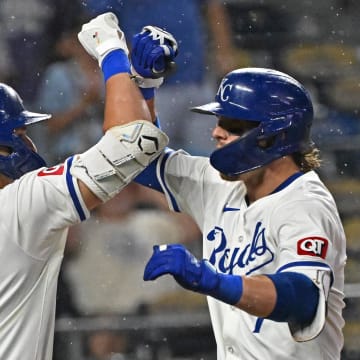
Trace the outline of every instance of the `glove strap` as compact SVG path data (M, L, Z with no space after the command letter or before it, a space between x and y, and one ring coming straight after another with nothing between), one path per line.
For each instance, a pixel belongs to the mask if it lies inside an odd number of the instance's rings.
M147 100L154 98L155 94L155 88L141 88L141 87L139 88L142 94L144 99Z

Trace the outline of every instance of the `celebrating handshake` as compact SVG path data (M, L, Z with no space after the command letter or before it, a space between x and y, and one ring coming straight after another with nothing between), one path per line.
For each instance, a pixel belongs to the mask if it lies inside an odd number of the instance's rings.
M109 12L100 15L83 25L81 30L78 35L79 40L83 47L91 56L97 60L104 73L106 79L119 72L128 72L141 89L152 89L157 88L162 84L164 77L175 71L175 64L174 60L178 53L178 47L177 42L173 36L164 30L154 26L146 26L137 34L133 37L131 47L132 51L130 56L131 64L128 58L129 52L128 47L124 33L119 27L117 18L113 13ZM122 60L107 66L106 57L115 51L122 52ZM145 90L145 95L149 92Z

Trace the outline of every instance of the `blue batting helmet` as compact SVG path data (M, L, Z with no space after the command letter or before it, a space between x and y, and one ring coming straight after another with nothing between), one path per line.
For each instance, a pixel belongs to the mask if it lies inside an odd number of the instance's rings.
M280 157L297 152L305 152L312 148L313 144L310 138L310 133L313 117L313 106L307 90L295 79L284 73L270 69L258 68L245 68L230 72L222 79L214 102L191 109L192 111L224 117L235 120L245 120L255 122L257 126L236 140L213 152L210 157L211 165L222 173L233 176L261 167Z
M0 146L4 146L12 150L9 156L0 155L0 173L1 173L12 179L16 179L28 172L37 169L46 165L44 159L29 147L22 138L15 133L15 129L44 120L49 119L52 115L31 112L26 110L23 105L23 101L15 90L6 84L0 83Z

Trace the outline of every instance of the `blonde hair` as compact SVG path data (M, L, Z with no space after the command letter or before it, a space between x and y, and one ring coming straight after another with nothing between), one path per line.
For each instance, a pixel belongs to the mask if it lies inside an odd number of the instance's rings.
M317 169L321 166L320 152L318 148L314 148L304 153L296 153L292 154L292 156L296 164L300 167L301 171L306 172Z

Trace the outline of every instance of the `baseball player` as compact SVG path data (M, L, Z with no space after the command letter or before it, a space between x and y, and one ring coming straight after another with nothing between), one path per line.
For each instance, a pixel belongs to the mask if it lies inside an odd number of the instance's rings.
M0 359L15 360L50 360L52 356L57 280L64 249L68 227L89 217L89 210L114 196L152 161L161 152L168 142L167 136L151 123L150 113L136 85L129 77L130 66L124 34L118 28L116 18L110 14L105 14L84 25L79 35L80 41L98 60L103 70L106 86L105 114L103 127L105 133L98 143L84 153L70 157L62 164L48 168L26 133L26 126L39 121L48 119L50 115L34 113L25 110L21 99L14 89L4 84L0 84L0 200L0 261L2 268L0 275Z
M339 360L343 341L342 329L344 322L342 315L344 292L345 238L335 201L314 170L320 165L319 154L310 137L313 115L313 106L307 90L294 78L276 70L260 68L245 68L231 71L221 81L214 101L192 110L200 113L214 115L217 121L212 133L216 146L209 158L191 156L185 152L168 149L139 176L136 181L165 193L171 210L189 213L203 232L203 259L197 260L184 246L175 244L156 246L144 272L144 281L150 281L169 273L184 288L206 295L217 345L218 360L283 359L334 359ZM146 76L152 66L152 48L158 45L148 32L144 31L136 35L132 55L132 63L137 72Z

